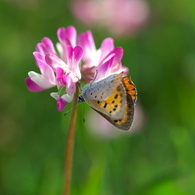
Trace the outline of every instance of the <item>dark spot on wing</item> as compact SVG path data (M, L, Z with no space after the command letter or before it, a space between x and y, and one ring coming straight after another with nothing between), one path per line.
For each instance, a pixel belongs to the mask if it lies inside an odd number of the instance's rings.
M114 97L116 100L118 98L118 94L117 93Z

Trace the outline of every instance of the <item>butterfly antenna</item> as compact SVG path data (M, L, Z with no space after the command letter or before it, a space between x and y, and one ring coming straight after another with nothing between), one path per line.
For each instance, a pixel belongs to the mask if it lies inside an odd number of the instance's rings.
M64 116L66 116L69 112L77 107L80 102L79 101L76 105L66 112L65 111Z
M93 83L96 78L98 74L98 70L95 70L95 75L93 79L90 83L90 85Z
M96 73L94 77L93 82L95 80L98 74L98 70L96 70L96 72L94 73Z

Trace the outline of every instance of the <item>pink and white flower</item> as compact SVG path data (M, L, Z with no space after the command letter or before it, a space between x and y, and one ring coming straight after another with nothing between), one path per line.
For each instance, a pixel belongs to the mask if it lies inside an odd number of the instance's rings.
M91 81L94 77L94 75L97 70L98 76L97 74L96 80L102 79L112 73L118 73L122 71L124 71L126 75L128 73L128 69L126 67L122 67L121 61L123 54L123 49L120 47L114 48L114 40L111 38L107 38L103 40L99 49L96 49L95 43L92 35L91 31L88 31L79 35L78 36L78 45L79 45L83 48L84 52L83 61L84 61L84 65L82 66L81 70L84 76L83 80L87 82Z
M142 28L146 23L148 19L149 15L149 9L148 5L145 0L92 0L94 1L88 0L73 0L71 8L73 13L76 18L85 24L89 26L101 27L105 27L107 30L115 35L122 36L128 36L134 34Z
M37 73L33 71L31 71L28 73L29 77L25 79L28 90L34 92L41 91L55 86L56 84L56 80L54 72L50 66L43 60L41 60L45 57L40 53L36 52L33 53L37 65L40 70L41 74Z
M120 47L114 47L114 40L111 38L107 38L103 40L99 49L96 49L93 37L91 31L89 31L82 33L77 36L76 29L72 26L65 28L58 28L57 34L59 41L57 44L56 49L50 39L46 37L42 39L40 43L37 44L35 53L33 52L37 67L40 69L40 73L37 73L31 70L28 74L29 76L25 80L28 91L36 92L55 87L57 87L57 92L52 92L50 95L55 99L56 99L58 111L62 111L67 104L71 102L76 91L76 84L81 80L89 82L93 79L96 81L115 73L119 73L123 71L127 73L129 68L122 66L121 60L123 55L123 49Z

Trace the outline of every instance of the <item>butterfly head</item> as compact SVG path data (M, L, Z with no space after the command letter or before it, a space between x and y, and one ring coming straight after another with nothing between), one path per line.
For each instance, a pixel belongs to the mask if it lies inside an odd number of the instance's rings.
M85 101L82 95L79 95L78 99L78 103L83 102Z

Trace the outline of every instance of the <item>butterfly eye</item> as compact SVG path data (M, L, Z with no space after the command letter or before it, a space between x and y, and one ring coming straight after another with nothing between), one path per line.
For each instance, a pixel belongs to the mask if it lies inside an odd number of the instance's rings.
M80 95L78 98L78 102L84 102L85 101L83 97Z

